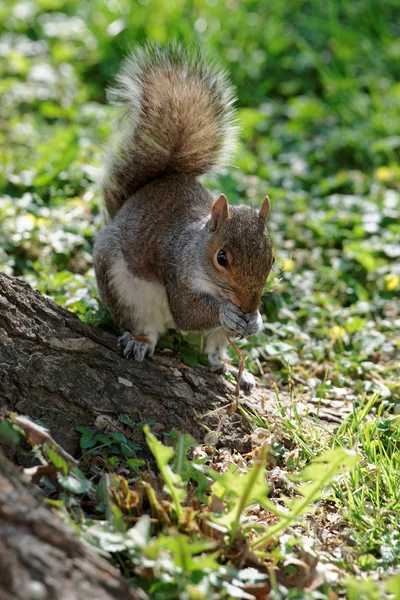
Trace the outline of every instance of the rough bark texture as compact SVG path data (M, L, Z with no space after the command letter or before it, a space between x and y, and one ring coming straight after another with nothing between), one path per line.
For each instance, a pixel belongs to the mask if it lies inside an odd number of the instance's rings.
M153 418L165 431L175 428L193 435L198 441L202 441L206 431L202 424L221 432L220 443L242 451L249 447L247 421L237 412L230 415L222 407L228 403L227 394L232 394L233 386L208 367L189 368L181 363L178 357L168 354L161 354L140 364L122 358L117 351L117 338L82 322L72 313L58 306L20 280L0 274L0 415L15 411L41 421L50 428L54 439L72 454L78 453L78 436L74 428L79 425L91 425L100 414L115 417L121 414L128 415L135 422ZM260 404L261 396L253 395L252 402ZM262 400L268 400L268 393L264 390ZM215 414L202 416L219 408Z
M77 538L72 529L61 521L43 504L38 490L25 483L17 470L4 456L0 451L0 600L139 600L144 597L141 593L132 591L117 571L113 567Z

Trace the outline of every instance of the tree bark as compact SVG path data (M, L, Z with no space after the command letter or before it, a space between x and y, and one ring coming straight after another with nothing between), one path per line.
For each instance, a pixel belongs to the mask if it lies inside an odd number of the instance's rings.
M76 455L78 451L78 436L75 429L78 425L91 425L100 414L114 418L121 414L127 415L135 422L153 418L162 430L168 431L174 428L191 434L201 443L208 428L220 433L219 443L241 451L247 450L250 446L246 419L237 410L233 415L223 406L230 405L226 394L232 394L235 387L208 367L189 368L171 353L159 354L141 364L122 358L117 349L117 338L83 322L74 314L60 307L19 279L0 274L0 414L5 415L12 410L40 421L50 428L54 439L70 453ZM253 394L251 401L260 407L274 393L265 391L261 394Z
M133 591L114 568L87 545L81 542L71 528L59 519L43 504L38 490L24 482L20 473L4 456L0 449L0 600L140 600L146 596L139 591Z

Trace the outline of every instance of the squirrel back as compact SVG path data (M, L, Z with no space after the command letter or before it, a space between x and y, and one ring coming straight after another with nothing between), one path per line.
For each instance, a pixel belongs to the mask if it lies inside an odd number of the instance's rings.
M108 213L112 218L129 197L151 181L161 176L176 173L195 177L219 168L227 163L236 140L237 130L233 108L234 92L225 75L198 52L193 54L178 44L174 43L164 47L149 45L135 50L126 61L117 79L117 86L110 90L110 98L123 108L113 149L108 154L102 186Z

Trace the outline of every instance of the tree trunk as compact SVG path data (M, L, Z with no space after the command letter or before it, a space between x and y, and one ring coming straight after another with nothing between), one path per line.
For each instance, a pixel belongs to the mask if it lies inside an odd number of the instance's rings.
M118 572L105 560L99 557L94 550L79 540L71 528L59 519L43 504L38 490L24 482L20 473L4 456L0 451L0 600L139 600L145 597L143 593L132 591Z
M168 431L175 428L193 435L198 441L202 441L208 428L221 434L219 443L243 451L250 447L246 419L237 411L233 415L223 406L230 405L226 394L233 394L234 387L222 376L206 367L189 368L171 353L160 354L140 364L123 358L118 353L117 338L80 321L76 316L38 293L21 280L0 274L0 415L14 411L40 421L50 428L54 439L69 452L76 455L78 448L77 426L93 424L100 414L114 418L121 414L127 415L135 422L153 418L162 430ZM253 393L252 402L261 406L261 396ZM268 393L264 389L262 399L263 403Z

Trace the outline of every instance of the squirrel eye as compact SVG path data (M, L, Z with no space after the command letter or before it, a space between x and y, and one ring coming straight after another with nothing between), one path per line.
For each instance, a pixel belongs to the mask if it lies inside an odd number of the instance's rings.
M217 260L218 264L222 267L227 268L229 263L228 262L228 258L225 250L220 250L218 251L217 256Z

